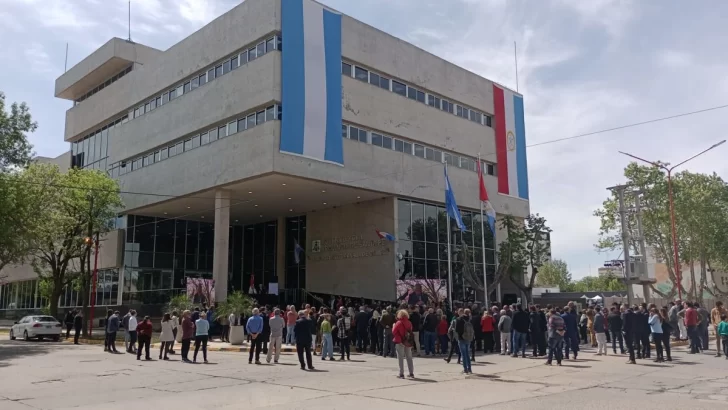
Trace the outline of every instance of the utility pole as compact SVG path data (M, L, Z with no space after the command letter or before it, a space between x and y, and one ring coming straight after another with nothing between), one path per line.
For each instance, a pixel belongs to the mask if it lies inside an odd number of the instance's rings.
M627 219L627 210L625 204L624 197L627 186L624 185L607 188L617 193L619 204L620 223L621 225L624 262L624 270L625 282L627 286L627 293L628 303L631 307L634 297L632 287L632 276L629 252L631 235L628 228Z
M638 237L634 239L638 242L641 256L639 261L640 267L639 271L640 275L647 274L647 260L645 240L643 231L642 220L641 196L643 192L635 192L635 213L637 225ZM643 297L646 304L650 298L650 287L648 283L644 282L645 277L641 277L643 288Z

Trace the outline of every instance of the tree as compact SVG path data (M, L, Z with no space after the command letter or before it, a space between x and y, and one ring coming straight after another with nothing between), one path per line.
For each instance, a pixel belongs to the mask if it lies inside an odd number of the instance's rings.
M8 171L12 168L24 168L30 163L32 156L32 145L28 142L27 133L35 131L37 127L37 123L33 122L28 106L24 103L13 103L10 108L10 113L6 112L5 103L5 96L3 92L0 92L0 172L4 173Z
M42 191L43 204L37 216L37 225L34 230L30 247L30 253L34 267L40 278L51 282L49 313L56 316L59 298L65 286L69 285L74 278L80 280L84 306L88 305L89 278L91 274L88 262L90 254L89 233L103 234L111 230L111 222L122 205L117 182L100 171L80 169L72 169L62 174L57 166L49 164L33 164L21 174L21 181L28 188Z
M604 276L587 276L579 280L568 283L562 290L569 292L582 292L605 291L626 291L626 286L620 278L612 275L608 275Z
M542 265L538 273L538 276L535 283L539 286L557 286L561 289L565 289L567 285L571 282L572 278L571 274L565 261L558 259L548 261Z

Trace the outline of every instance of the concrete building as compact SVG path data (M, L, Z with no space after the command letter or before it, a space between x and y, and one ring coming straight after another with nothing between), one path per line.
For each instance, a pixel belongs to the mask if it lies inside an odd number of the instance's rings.
M56 80L55 97L75 101L66 114L65 140L71 144L70 165L105 170L121 184L125 209L102 247L98 292L100 305L155 305L188 288L188 280L214 279L214 298L221 302L231 290L255 291L262 300L271 292L289 300L301 300L301 288L324 299L331 295L390 301L400 298L397 283L452 282L453 301L483 300L462 277L463 263L471 263L476 272L494 274L496 245L486 221L484 235L479 209L477 161L480 152L485 182L495 213L525 217L529 212L522 96L368 25L309 0L246 0L166 51L113 38ZM448 277L444 163L467 230L463 233L452 222L452 278ZM75 292L69 289L60 305L75 306ZM515 293L515 286L503 284L501 296ZM392 233L395 241L380 238L378 231ZM475 251L460 252L465 242Z

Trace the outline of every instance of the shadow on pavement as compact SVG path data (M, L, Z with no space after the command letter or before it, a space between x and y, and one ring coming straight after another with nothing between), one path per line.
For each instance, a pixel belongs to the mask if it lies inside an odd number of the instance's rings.
M71 347L60 342L40 341L28 341L30 342L20 341L2 340L0 343L0 367L7 367L12 365L9 362L15 359L20 359L25 357L50 354L56 351Z
M574 368L581 369L587 369L592 367L593 366L585 365L580 365L566 364L562 364L562 367Z

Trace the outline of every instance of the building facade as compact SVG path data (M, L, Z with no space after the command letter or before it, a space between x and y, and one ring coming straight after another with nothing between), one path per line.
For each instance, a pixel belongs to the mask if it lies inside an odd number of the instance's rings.
M525 217L529 212L522 96L368 25L309 0L246 0L166 51L113 38L56 80L56 97L75 101L66 114L65 140L71 144L70 165L103 170L121 183L125 208L117 222L117 229L102 242L98 296L107 305L160 304L188 288L189 280L214 279L214 298L221 302L231 290L290 296L302 289L314 294L393 301L402 296L397 284L437 282L457 301L483 301L464 272L494 274L497 242L480 213L477 168L480 159L485 183L495 214ZM448 264L448 235L444 202L444 165L468 230L460 231L451 223L452 270ZM71 289L60 303L68 307L77 302ZM377 232L390 232L396 240L382 239ZM502 294L515 293L514 287L503 284ZM3 299L0 307L7 309L11 299Z

